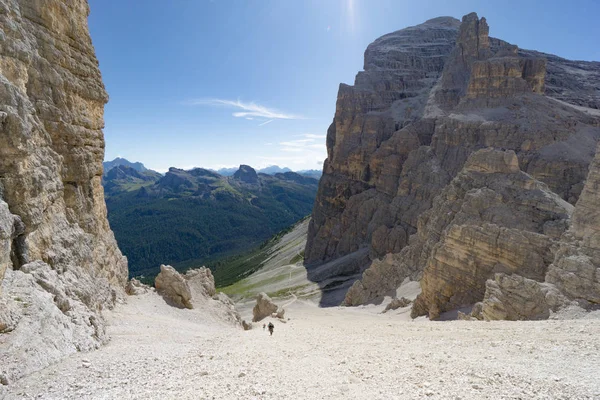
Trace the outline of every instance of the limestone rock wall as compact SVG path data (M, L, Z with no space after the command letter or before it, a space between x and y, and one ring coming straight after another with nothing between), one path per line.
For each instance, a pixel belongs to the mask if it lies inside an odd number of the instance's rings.
M87 25L89 7L86 0L0 0L0 193L3 225L1 234L0 279L5 268L11 271L11 280L1 282L6 301L12 301L9 294L17 290L16 282L31 282L29 311L19 324L26 326L29 320L50 318L48 323L53 323L52 312L36 314L30 311L48 309L40 304L48 298L32 295L38 291L49 293L51 300L64 295L66 300L60 300L59 312L67 317L66 325L82 323L97 331L90 318L79 318L84 309L92 315L96 325L102 325L99 309L112 306L121 294L127 280L127 262L119 250L107 220L101 180L104 151L103 110L108 97L104 88ZM17 334L7 334L0 343L0 358L23 364L21 369L2 363L0 373L13 379L36 368L13 355L30 351L38 352L39 368L78 347L65 343L57 352L44 349L45 340L51 343L50 333L28 343L25 336L36 333L23 329ZM54 271L57 283L49 286L43 278L14 278L29 274L23 267L32 263L43 263L36 270ZM103 341L100 335L84 335L88 343L79 348L92 348ZM6 209L19 220L9 233ZM77 307L63 306L71 301L81 305ZM10 254L10 262L6 261L6 251ZM15 308L23 310L22 303ZM62 291L51 289L60 286Z
M570 209L579 200L600 135L600 97L594 88L600 83L600 63L572 62L553 56L526 50L488 36L489 29L486 21L470 13L460 22L446 16L387 35L373 42L365 53L365 70L358 74L354 86L340 85L334 120L327 133L328 153L308 235L306 258L308 272L315 266L368 248L370 261L353 272L364 270L363 278L349 290L345 304L361 304L395 289L405 278L422 279L424 290L414 312L437 316L442 311L483 300L487 281L499 272L510 274L519 270L527 280L542 281L553 263L562 233L567 229ZM536 204L546 204L552 198L552 208L539 210ZM508 218L515 206L520 220ZM482 215L470 214L463 206L478 210ZM503 181L507 188L489 188ZM500 168L506 156L512 164ZM453 221L457 215L466 220Z
M353 252L370 243L372 234L378 229L376 236L392 236L381 250L381 255L392 249L397 250L405 245L409 235L414 232L413 222L420 211L428 208L428 195L431 187L436 188L440 179L445 184L446 177L435 178L430 185L423 179L415 183L414 175L427 175L427 167L419 168L431 155L425 153L410 155L421 146L429 146L435 125L422 119L430 89L440 77L446 60L454 45L459 22L452 18L438 18L421 25L396 32L382 37L370 45L365 52L365 70L358 74L354 86L340 85L334 120L327 133L328 157L326 161L309 230L305 260L310 264L324 262ZM408 196L419 197L425 201L424 206L400 199L394 207L399 209L414 208L411 212L390 214L396 211L387 209L399 189L403 173L409 174L401 190ZM405 162L415 166L415 170L402 171Z
M498 273L517 273L530 279L543 280L548 267L554 259L552 248L566 229L573 206L563 200L545 185L519 170L517 155L512 151L503 152L498 150L487 149L478 151L471 156L463 169L435 200L433 208L422 216L423 222L419 237L429 242L425 247L427 256L421 282L422 291L413 308L413 315L427 314L432 318L436 318L443 312L478 302L484 298L486 281Z
M553 262L548 268L544 279L531 280L518 275L497 274L494 278L487 281L485 295L481 304L481 312L473 312L472 317L489 320L498 319L509 319L513 320L546 318L553 313L570 306L585 309L597 309L600 305L600 248L598 240L600 233L600 221L598 217L600 202L600 146L590 167L590 171L583 190L572 216L569 230L561 236Z

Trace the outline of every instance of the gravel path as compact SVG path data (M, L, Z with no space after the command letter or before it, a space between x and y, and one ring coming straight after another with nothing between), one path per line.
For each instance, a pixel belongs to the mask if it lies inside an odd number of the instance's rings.
M275 333L271 338L259 322L253 330L246 332L222 325L215 316L197 311L172 309L153 293L133 298L110 315L112 343L95 352L76 355L0 391L6 399L36 398L43 399L367 399L600 399L600 320L522 322L449 322L409 321L407 309L378 315L381 308L373 306L351 309L336 308L322 309L300 300L288 305L286 313L291 319L287 323L275 322Z

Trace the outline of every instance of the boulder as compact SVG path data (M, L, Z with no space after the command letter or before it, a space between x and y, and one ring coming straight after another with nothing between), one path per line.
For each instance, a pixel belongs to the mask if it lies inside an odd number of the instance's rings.
M167 300L178 307L192 309L193 307L191 302L192 298L192 294L189 286L187 280L172 267L170 266L161 265L161 271L155 279L155 285L157 292L163 296Z
M262 292L257 295L256 300L256 304L253 309L253 322L257 322L269 316L277 318L283 318L286 311L282 308L277 306L267 294Z
M244 320L242 320L242 326L245 331L250 330L254 327L253 326L251 322L249 323Z
M546 300L547 291L557 291L554 287L514 274L510 275L498 273L493 280L486 281L486 290L481 313L484 320L533 320L546 319L550 316L551 306Z
M218 319L237 326L243 326L243 322L239 313L236 309L235 304L227 295L221 292L217 293L215 288L214 279L209 268L203 267L198 269L188 270L184 276L170 266L161 265L161 271L155 280L155 284L157 292L164 297L167 302L177 307L191 309L198 309L200 312L213 315Z
M399 308L403 308L408 306L413 303L412 302L412 301L404 297L399 298L401 299L395 298L388 304L383 312L385 313L386 312L391 310L395 310Z
M209 307L219 315L221 319L234 325L241 326L246 330L247 330L241 317L237 310L234 302L224 293L220 292L212 296L212 298L205 296L194 291L193 293L194 297L193 299L195 304L202 304Z

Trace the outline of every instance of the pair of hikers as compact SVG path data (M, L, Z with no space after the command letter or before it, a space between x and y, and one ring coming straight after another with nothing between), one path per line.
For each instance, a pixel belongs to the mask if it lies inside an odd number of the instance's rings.
M268 328L269 332L272 337L272 335L274 330L274 326L271 321L270 323L269 321ZM266 325L267 324L263 324L263 330L265 329Z

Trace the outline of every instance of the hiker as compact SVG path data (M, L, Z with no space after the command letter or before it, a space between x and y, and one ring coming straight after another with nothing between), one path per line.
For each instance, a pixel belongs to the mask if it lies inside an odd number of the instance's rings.
M271 337L272 335L274 330L274 326L271 321L268 325L268 329L270 333Z
M263 322L263 332L265 330L266 326L265 322L264 324Z

